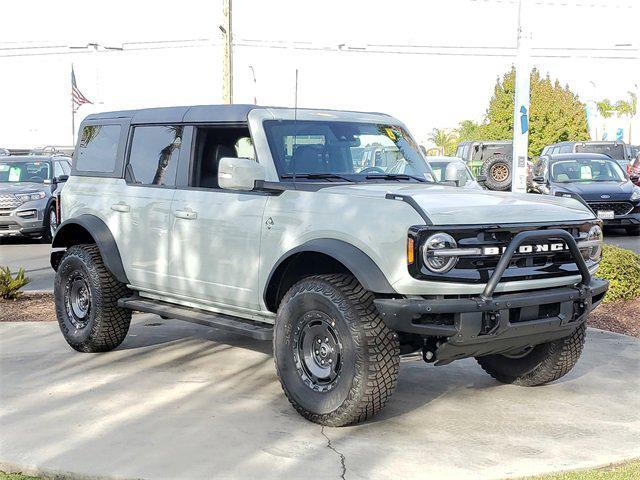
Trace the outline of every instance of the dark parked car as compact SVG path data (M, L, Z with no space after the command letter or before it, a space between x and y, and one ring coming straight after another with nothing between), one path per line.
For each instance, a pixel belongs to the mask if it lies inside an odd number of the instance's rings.
M68 178L71 168L71 159L64 156L0 156L0 238L12 236L24 236L40 238L50 242L59 222L59 216L56 201L62 183Z
M618 162L603 154L583 153L570 153L542 156L534 167L533 182L536 192L557 196L578 197L585 201L603 221L605 226L624 227L629 235L640 235L640 189L631 182L638 177L630 178Z
M543 147L541 156L550 155L570 153L591 153L604 154L617 161L630 160L628 145L621 141L565 141Z

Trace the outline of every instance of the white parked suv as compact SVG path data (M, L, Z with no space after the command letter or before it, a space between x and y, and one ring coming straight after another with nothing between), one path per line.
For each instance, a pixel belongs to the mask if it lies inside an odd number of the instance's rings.
M401 355L420 351L425 361L443 365L459 358L476 357L482 368L499 381L533 387L562 377L577 361L584 344L586 315L603 299L608 283L593 277L603 251L600 222L589 208L575 199L461 189L437 183L417 144L400 121L385 114L230 105L162 108L91 115L82 123L71 175L61 195L62 223L55 235L50 263L57 272L55 283L56 312L63 335L73 348L84 353L114 350L126 337L133 310L195 322L265 340L272 339L276 370L288 399L301 415L323 425L339 426L363 421L382 409L395 389ZM402 174L363 162L362 156L374 147L389 151L406 163Z

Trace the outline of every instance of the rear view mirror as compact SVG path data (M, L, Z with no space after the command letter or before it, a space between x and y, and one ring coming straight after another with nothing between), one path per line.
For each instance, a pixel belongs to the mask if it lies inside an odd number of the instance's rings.
M242 158L225 157L220 160L218 170L218 182L220 187L224 189L233 190L249 191L255 189L255 181L265 180L265 172L263 167L253 160Z
M467 174L465 165L461 162L450 162L447 166L445 172L445 181L450 182L454 182L458 187L462 187L466 184L467 178Z

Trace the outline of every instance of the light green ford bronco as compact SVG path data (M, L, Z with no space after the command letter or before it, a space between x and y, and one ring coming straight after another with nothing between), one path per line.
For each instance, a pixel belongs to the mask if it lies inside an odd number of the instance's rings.
M426 362L442 365L461 358L475 357L482 368L499 381L533 387L565 376L579 358L584 341L586 315L603 299L608 283L593 277L602 253L602 230L592 211L574 199L462 189L436 182L419 148L402 123L385 114L233 105L164 108L94 114L82 123L70 177L61 194L62 220L54 238L51 264L57 272L55 283L56 310L61 330L70 346L80 352L104 352L117 348L128 334L132 311L151 312L273 342L276 370L287 398L303 417L323 425L340 426L363 421L383 409L396 387L401 355L420 352ZM378 165L363 157L372 150L386 151L387 163Z

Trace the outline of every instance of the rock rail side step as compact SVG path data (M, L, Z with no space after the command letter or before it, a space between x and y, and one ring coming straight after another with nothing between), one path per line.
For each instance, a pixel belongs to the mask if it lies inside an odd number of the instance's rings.
M273 336L273 326L269 324L257 322L227 315L221 314L170 304L155 300L133 296L135 297L123 298L117 302L120 307L142 312L156 314L162 317L178 319L253 338L259 340L272 340Z

